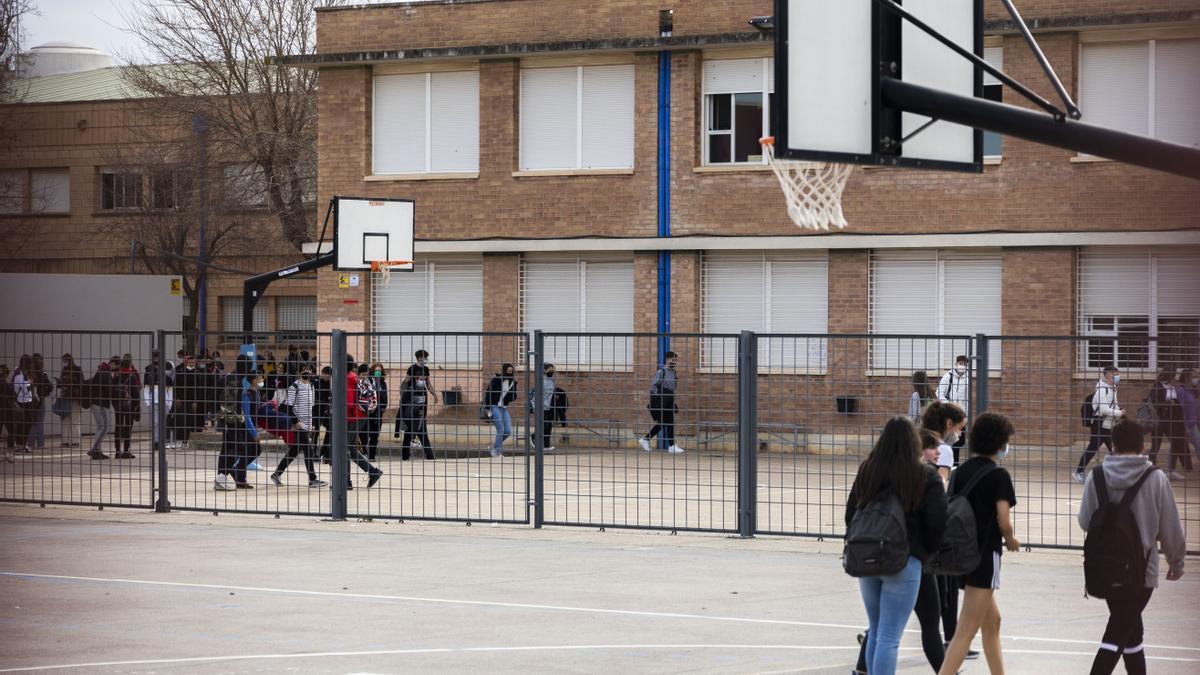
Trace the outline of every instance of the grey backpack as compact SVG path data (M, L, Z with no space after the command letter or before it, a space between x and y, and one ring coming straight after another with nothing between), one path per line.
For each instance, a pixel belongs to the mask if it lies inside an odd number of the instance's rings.
M992 463L978 471L960 492L952 495L949 499L947 509L948 516L940 548L931 555L927 565L928 572L946 576L966 575L976 569L981 561L981 556L977 535L977 525L968 495L983 478L1000 467ZM953 492L955 480L958 476L957 469L950 478L950 491Z
M883 576L898 573L907 565L909 550L905 512L897 496L889 491L878 496L856 512L847 530L843 554L843 566L846 573L854 577Z

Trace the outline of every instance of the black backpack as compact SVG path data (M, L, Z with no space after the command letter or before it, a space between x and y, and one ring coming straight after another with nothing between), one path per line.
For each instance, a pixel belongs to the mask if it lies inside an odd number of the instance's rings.
M1084 400L1080 410L1081 421L1084 428L1092 429L1096 421L1096 417L1095 410L1093 406L1094 396L1095 392L1091 392Z
M878 496L856 512L846 532L843 556L844 571L849 575L855 577L885 576L900 572L907 564L909 553L906 516L898 497L889 491Z
M1091 518L1083 546L1084 558L1085 595L1097 598L1109 598L1129 589L1143 589L1150 556L1155 554L1154 546L1144 551L1139 527L1130 507L1142 485L1157 468L1152 466L1126 492L1118 504L1109 500L1103 468L1091 472L1099 505Z
M977 525L972 507L968 497L971 492L983 478L999 467L994 463L979 470L960 492L949 497L947 508L947 520L941 545L930 557L927 566L931 573L947 576L966 575L977 568L981 560L979 546ZM949 488L952 492L958 473L957 469L951 476Z

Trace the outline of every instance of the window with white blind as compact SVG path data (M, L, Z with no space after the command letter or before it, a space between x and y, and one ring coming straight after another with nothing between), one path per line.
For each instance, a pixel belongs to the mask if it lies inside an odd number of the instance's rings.
M373 174L380 175L423 173L478 173L479 155L479 70L467 71L378 75L374 76L374 91L372 123L373 141Z
M222 316L222 330L228 333L240 334L243 329L243 298L239 296L226 296L220 298L220 304ZM269 299L260 299L254 307L252 323L254 332L264 332L268 330L268 309Z
M1078 267L1078 311L1080 335L1090 337L1081 356L1081 369L1089 370L1113 364L1122 369L1154 371L1165 368L1199 367L1200 361L1197 344L1200 335L1200 249L1086 248L1080 251Z
M31 213L60 214L70 213L70 175L68 169L48 169L30 171Z
M703 68L704 121L703 152L704 163L711 165L743 163L766 163L759 139L770 134L775 125L771 120L774 85L774 58L759 58L755 59L705 60Z
M1200 145L1200 79L1195 75L1200 67L1200 39L1177 39L1083 44L1080 53L1079 98L1084 122L1194 147Z
M634 264L631 256L587 256L548 254L523 256L521 270L521 330L531 333L535 331L570 333L633 333L634 301ZM545 338L545 361L556 364L561 370L595 367L628 367L632 364L633 350L632 338L625 336L596 336L583 338Z
M702 267L702 330L706 333L732 334L747 330L768 334L822 334L828 331L828 256L826 251L783 251L779 252L718 252L705 254ZM801 339L782 339L760 338L758 342L758 357L761 370L824 372L826 365L826 340L821 338ZM737 354L725 348L725 340L703 342L702 367L723 369L736 367Z
M414 333L480 333L483 329L483 279L482 256L476 255L457 257L418 257L411 272L393 272L386 284L379 273L373 273L371 287L372 304L371 327L373 331L403 333L407 335L375 337L373 347L374 358L392 367L403 367L413 362L415 352L423 348L430 353L430 364L454 368L478 367L481 362L481 341L479 336L410 335Z
M976 334L999 335L1001 331L1002 257L999 251L900 250L871 252L869 330L872 335L908 335L916 338L871 339L871 370L904 372L916 370L939 372L951 366L956 356L969 353L969 341L926 337L922 336L972 336ZM992 344L989 355L989 369L998 370L1001 364L999 345Z
M520 166L522 170L556 170L632 168L634 163L634 67L630 64L546 68L524 67L521 74L520 143Z
M987 158L999 158L1002 154L1002 148L1003 136L998 133L984 130L982 134L983 138L983 156ZM1003 101L1003 86L1000 80L984 71L983 76L983 98L999 103ZM999 70L1003 71L1003 47L984 47L984 58L986 62Z
M316 339L315 333L317 328L317 296L277 296L276 301L276 330L283 333L279 338L279 342L298 343L315 343Z

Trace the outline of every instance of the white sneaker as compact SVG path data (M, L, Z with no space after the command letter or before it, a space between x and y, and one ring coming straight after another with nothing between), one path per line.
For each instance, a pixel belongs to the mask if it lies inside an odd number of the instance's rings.
M651 448L647 439L643 437L638 439L638 443L642 450L646 452L651 452Z
M1085 482L1085 475L1083 471L1076 470L1073 474L1073 479L1082 484Z
M544 448L544 452L553 452L557 449L553 446L549 446Z
M1179 481L1184 480L1184 476L1176 471L1171 471L1167 473L1168 479L1172 481Z
M230 484L228 475L222 474L217 476L214 482L214 490L219 491L233 491L237 489Z
M681 454L685 452L684 449L676 445L672 445L667 451L668 453L673 454Z

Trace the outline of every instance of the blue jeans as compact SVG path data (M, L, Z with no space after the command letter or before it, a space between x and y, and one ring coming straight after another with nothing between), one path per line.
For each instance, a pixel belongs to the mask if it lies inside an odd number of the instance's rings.
M492 417L492 421L496 430L495 440L493 446L493 455L499 455L503 450L503 444L512 434L512 429L511 414L507 407L496 405L491 407Z
M867 671L873 675L895 675L899 643L915 604L920 584L922 564L919 559L910 555L907 566L895 575L859 578L860 590L867 613L869 629L866 658L868 666Z

